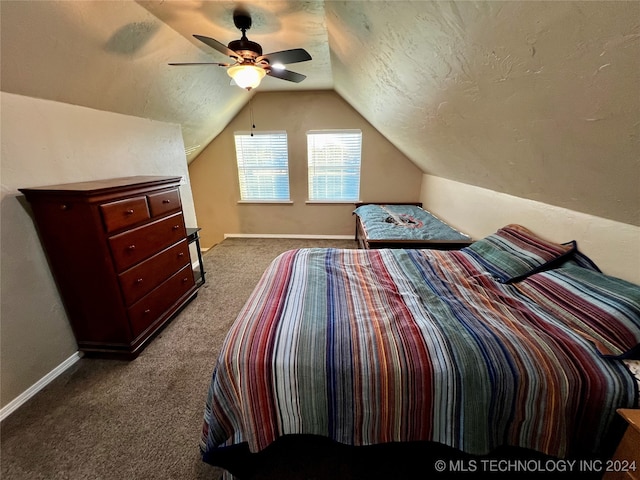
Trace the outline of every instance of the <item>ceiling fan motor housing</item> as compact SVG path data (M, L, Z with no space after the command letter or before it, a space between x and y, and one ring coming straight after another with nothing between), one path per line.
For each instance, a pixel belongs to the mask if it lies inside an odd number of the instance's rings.
M258 43L248 40L244 34L241 39L232 41L228 44L228 48L240 54L245 58L249 57L250 58L254 59L262 54L262 47Z

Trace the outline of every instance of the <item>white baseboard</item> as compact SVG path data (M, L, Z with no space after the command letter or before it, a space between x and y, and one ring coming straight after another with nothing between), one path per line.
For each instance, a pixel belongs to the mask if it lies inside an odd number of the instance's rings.
M312 239L335 240L355 240L354 235L326 235L292 234L237 234L225 233L223 238L252 238L295 239Z
M61 374L83 357L82 352L76 352L38 381L0 410L0 422L2 421L50 383Z

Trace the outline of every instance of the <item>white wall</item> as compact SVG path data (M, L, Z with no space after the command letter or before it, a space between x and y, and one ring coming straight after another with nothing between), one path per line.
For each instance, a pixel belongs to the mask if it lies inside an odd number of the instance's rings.
M421 198L425 208L459 229L478 239L494 232L501 227L511 223L521 224L541 236L552 241L562 242L576 240L579 250L591 258L604 273L640 284L640 227L590 215L465 184L425 174L422 181Z
M182 175L187 181L180 189L187 226L197 225L180 126L1 92L1 239L0 382L0 406L4 407L75 353L77 346L25 201L17 188L137 175Z

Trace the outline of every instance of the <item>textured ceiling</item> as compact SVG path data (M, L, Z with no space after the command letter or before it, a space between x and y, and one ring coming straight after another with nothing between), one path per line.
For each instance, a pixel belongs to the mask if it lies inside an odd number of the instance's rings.
M513 1L461 2L344 2L327 4L327 23L335 90L426 173L473 185L640 226L640 2L560 2Z
M267 52L304 47L314 59L287 67L308 77L299 84L267 77L257 91L333 89L426 173L640 226L640 2L562 2L326 1L259 1L243 3L254 21L247 35ZM168 62L225 62L224 56L191 36L198 33L226 43L241 37L231 18L237 2L199 1L0 1L1 30L1 87L3 91L180 124L190 162L218 134L248 101L249 93L231 85L224 69L216 66L169 67Z
M241 37L233 22L233 12L238 2L182 1L10 1L2 0L0 4L2 61L1 86L4 91L179 124L181 124L189 162L223 129L249 99L250 94L231 84L225 69L217 66L170 67L169 62L226 62L228 58L194 38L193 33L211 37L225 44ZM312 55L312 61L291 65L290 70L307 75L307 79L298 84L269 77L263 80L260 91L287 89L333 89L323 2L273 1L247 6L254 24L246 34L250 40L260 43L266 53L295 48L304 48Z

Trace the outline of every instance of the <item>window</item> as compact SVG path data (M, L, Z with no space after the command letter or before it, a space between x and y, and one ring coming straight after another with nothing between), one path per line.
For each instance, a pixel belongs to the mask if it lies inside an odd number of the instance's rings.
M308 167L309 201L341 201L350 202L359 200L361 149L362 134L360 130L348 130L330 131L307 131Z
M290 201L289 187L288 154L287 136L286 132L254 132L253 136L247 132L235 132L235 142L240 189L241 201Z

